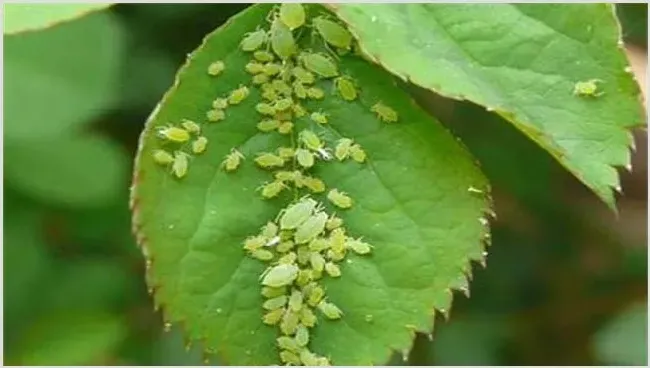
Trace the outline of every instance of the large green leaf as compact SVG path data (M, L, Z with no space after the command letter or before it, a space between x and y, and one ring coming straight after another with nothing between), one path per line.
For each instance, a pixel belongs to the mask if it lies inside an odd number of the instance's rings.
M470 156L442 126L416 106L389 74L359 58L348 56L340 58L340 70L355 79L363 93L353 104L334 97L331 83L320 82L327 95L324 101L305 103L308 109L321 109L331 115L329 127L323 134L329 145L341 135L355 139L368 151L369 163L362 165L353 162L324 164L315 171L328 185L350 193L357 205L340 214L352 236L362 236L376 247L370 257L352 257L342 266L342 278L324 281L329 297L346 313L341 321L322 321L314 328L310 350L330 357L334 364L384 364L393 352L409 350L415 331L431 332L435 308L446 313L452 305L451 288L466 288L471 260L483 260L482 240L487 230L483 217L489 206L487 196L472 194L471 187L488 192L487 183ZM240 244L288 204L289 196L263 201L256 189L271 176L251 163L256 152L270 150L289 139L259 132L255 126L260 117L253 107L261 100L256 89L244 103L226 109L227 120L204 125L202 133L210 139L207 153L192 158L187 177L177 180L153 161L151 152L162 147L156 129L185 118L204 123L211 101L250 79L243 69L250 57L237 49L242 36L262 24L270 6L257 4L231 19L225 26L209 35L180 71L175 84L151 116L142 135L135 169L132 196L134 227L143 250L150 262L148 281L155 294L155 303L163 307L166 322L183 324L189 337L201 340L229 364L278 364L274 328L263 325L259 278L266 265L246 256ZM391 125L379 122L369 108L381 99L400 112L400 122ZM237 147L247 158L235 173L225 174L218 166L232 147ZM223 75L213 80L205 71L213 60L223 60L227 66ZM305 117L296 121L298 129L309 126L317 130Z
M632 138L629 129L643 123L642 110L639 101L639 89L631 74L620 40L619 27L611 4L559 4L453 4L347 4L334 5L337 15L348 24L365 54L397 76L451 98L469 100L501 115L545 149L613 208L615 203L612 188L620 190L618 176L614 167L629 167ZM575 82L602 79L600 90L606 93L598 98L573 96Z
M111 5L110 3L72 4L25 4L15 3L13 4L6 4L3 6L4 14L4 34L11 34L20 32L37 30L53 26L66 21L72 20L97 10L103 9Z

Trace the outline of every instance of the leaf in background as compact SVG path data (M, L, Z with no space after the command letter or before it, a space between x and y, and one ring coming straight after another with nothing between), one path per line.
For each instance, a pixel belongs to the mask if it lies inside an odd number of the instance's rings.
M88 14L88 13L106 8L112 4L110 3L72 4L20 4L14 3L3 5L4 15L3 19L4 25L4 34L12 34L20 32L37 30L57 25L63 22L70 21Z
M612 188L619 188L619 179L615 167L627 167L630 163L631 128L644 124L639 97L639 88L632 76L620 41L619 27L611 4L492 4L445 5L441 4L346 4L333 5L338 16L347 23L367 56L398 76L447 97L474 102L500 114L546 150L590 188L611 207L615 207ZM573 96L575 82L601 78L600 90L606 94L596 98Z
M102 113L114 103L115 92L119 86L118 80L124 48L121 24L110 13L99 13L44 31L4 37L4 84L5 92L4 139L26 139L59 136L76 128Z
M647 303L641 303L629 307L605 325L596 333L593 345L594 351L598 360L604 364L613 365L624 365L647 366L648 362L647 354L648 352L648 337L647 327L648 323L647 310Z
M6 183L18 190L35 198L60 205L79 207L91 207L109 203L117 198L124 187L124 182L128 163L126 155L117 144L103 137L95 136L64 137L53 141L37 141L28 143L5 140L4 172Z
M329 95L334 89L329 81L321 86L328 95L324 101L304 103L308 108L317 107L331 115L325 138L329 144L342 135L355 139L367 150L369 164L325 164L314 172L327 183L349 193L356 200L355 208L339 214L354 235L362 236L375 246L371 258L353 257L342 264L343 277L323 282L331 299L345 311L342 321L323 321L314 328L310 350L329 356L334 364L384 364L395 351L408 351L416 331L431 331L434 309L450 310L452 287L466 287L469 261L483 259L482 239L487 229L478 221L488 209L488 201L467 191L471 186L487 191L487 183L469 155L440 124L418 108L404 91L396 87L391 76L364 61L347 56L340 59L339 67L356 81L362 90L361 98L350 104ZM261 133L254 126L261 118L254 108L260 97L255 89L244 103L227 108L225 121L202 126L210 143L205 154L192 158L188 175L180 181L152 161L152 151L161 147L155 129L185 117L202 123L213 99L250 80L243 69L250 57L237 49L242 36L262 23L271 6L255 5L230 20L224 27L209 35L180 71L176 83L156 109L143 133L135 170L133 195L134 227L146 254L152 261L148 278L168 322L182 322L190 338L202 341L229 364L277 364L274 328L263 325L259 277L265 265L246 256L240 247L244 238L254 233L290 201L287 196L265 202L255 190L271 175L253 166L254 153L274 147L288 139ZM369 108L379 100L387 102L401 114L399 124L380 123ZM248 157L235 173L225 174L218 166L233 146ZM215 81L205 71L214 60L224 60L227 70ZM297 119L297 130L307 126L321 131L306 119Z

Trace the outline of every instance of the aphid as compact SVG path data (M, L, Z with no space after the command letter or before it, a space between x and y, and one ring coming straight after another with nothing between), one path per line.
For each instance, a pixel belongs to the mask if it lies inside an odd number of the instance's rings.
M262 248L266 242L266 241L265 237L261 236L255 236L253 237L249 237L245 239L243 248L249 251L253 251Z
M331 364L328 358L324 357L318 357L316 366L331 366Z
M326 230L331 231L342 226L343 222L344 221L340 218L333 215L328 219L328 220L326 224Z
M171 126L166 126L168 127L159 128L158 133L161 137L165 139L173 142L182 143L187 142L190 138L190 133L186 130L182 128Z
M278 264L293 264L296 262L297 258L297 254L295 252L291 252L282 257L278 260Z
M263 64L260 63L255 61L250 61L250 62L246 64L245 69L247 73L254 75L259 74L263 72Z
M265 74L256 74L258 75L254 75L252 79L252 83L255 85L261 85L268 82L269 80L269 76Z
M293 129L294 124L292 122L288 121L283 121L278 128L278 133L283 134L290 134Z
M359 163L363 163L366 160L367 156L365 152L361 147L359 144L354 144L350 149L350 155L352 159Z
M225 114L224 110L218 109L214 108L216 109L209 110L206 114L208 121L213 122L217 122L225 119Z
M260 167L265 168L281 167L285 164L285 160L278 156L272 153L262 153L255 158L254 162L260 166Z
M345 252L346 240L346 236L343 228L339 228L341 227L331 230L329 240L330 238L330 244L333 251L337 253L341 253Z
M277 235L278 231L278 227L274 222L270 221L267 224L262 227L261 231L261 235L268 239L274 238Z
M242 101L248 97L250 92L249 89L245 86L241 85L240 87L232 91L229 96L228 99L229 104L234 105L241 103Z
M319 235L324 231L326 220L327 222L327 214L323 212L318 213L313 215L300 225L297 229L294 235L294 239L297 244L301 244L306 243L317 237Z
M346 243L346 247L353 250L356 253L362 255L370 253L371 251L372 246L369 244L358 239L349 239Z
M301 292L297 290L293 290L290 297L288 302L289 308L289 309L294 311L297 312L302 308L303 300L303 296Z
M216 98L212 103L212 107L215 109L223 109L227 108L228 104L228 100L224 98Z
M325 191L325 183L321 180L317 178L308 176L303 178L302 183L302 184L308 188L308 189L314 193L321 193Z
M272 87L275 91L281 94L286 96L290 96L294 92L293 91L289 84L280 79L276 79L271 82Z
M200 133L201 129L200 125L199 125L193 121L185 119L181 122L181 126L186 130L191 133L195 133L196 134Z
M267 324L268 325L276 325L282 318L285 312L285 308L280 308L282 309L277 309L269 312L264 315L262 319L263 323Z
M290 121L292 118L292 114L291 110L285 110L283 111L277 111L275 115L275 118L281 121Z
M335 264L331 262L327 262L324 267L329 276L334 277L339 277L341 276L341 272L339 267Z
M384 104L380 101L371 107L371 111L376 113L377 117L382 121L389 123L396 122L398 121L398 113L394 110Z
M316 286L312 288L307 296L307 304L308 304L313 307L317 306L325 295L325 291L320 286Z
M262 306L265 309L270 310L274 310L279 309L283 307L287 304L288 299L286 295L282 295L265 301Z
M306 366L317 366L318 360L315 354L306 349L303 349L300 353L300 361Z
M319 99L319 100L324 98L324 92L322 89L315 87L309 87L306 92L308 97L314 99Z
M263 287L261 292L262 296L263 296L270 299L271 298L280 297L278 296L286 295L286 287L276 288L268 287L264 286L266 287Z
M319 124L327 124L328 122L327 115L323 113L319 112L312 112L310 116L310 119L315 122Z
M286 160L287 159L291 159L295 154L295 152L293 148L287 147L279 147L277 152L280 157ZM289 180L293 180L293 176L292 179L286 179Z
M271 88L272 89L267 89L263 90L261 95L263 99L270 101L273 101L277 99L278 97L278 95L275 90Z
M208 142L207 138L203 136L199 136L192 144L192 149L193 153L197 154L201 154L202 153L206 150Z
M208 74L212 76L217 76L222 73L225 69L225 63L222 61L215 61L208 66Z
M246 157L242 153L237 150L233 148L229 154L225 158L221 165L225 170L229 172L236 170L239 166L241 162Z
M253 55L256 60L262 62L268 62L273 61L274 57L275 56L271 53L267 51L261 50L257 50L259 51L255 51Z
M340 208L346 209L351 207L353 203L352 199L343 192L336 189L333 189L328 192L327 197L333 204Z
M322 54L312 53L305 53L300 54L299 59L306 69L325 78L337 77L338 71L335 63L331 59L326 56Z
M321 301L317 306L318 308L327 318L332 319L340 319L343 313L335 304L329 302L323 301Z
M292 73L293 75L297 80L299 82L303 84L312 84L315 82L315 78L313 74L305 69L301 67L297 66L292 69Z
M369 314L368 313L365 317L366 322L371 323L374 319L373 315Z
M154 160L157 164L163 165L167 165L171 164L174 160L174 159L173 155L168 152L164 150L159 149L155 151L154 151L152 155Z
M300 271L297 278L296 279L296 284L299 286L304 286L311 282L313 278L312 275L312 271L308 269L306 269Z
M300 265L306 265L309 261L310 256L311 252L310 252L308 247L304 246L302 246L297 249L297 260Z
M274 115L276 111L274 107L272 105L262 102L257 104L256 104L255 108L258 113L265 115Z
M306 307L303 307L300 313L300 323L307 327L314 327L317 321L317 319L315 315L310 308Z
M189 164L188 159L189 155L183 152L179 151L175 153L174 160L172 166L172 171L175 176L179 179L187 175L188 167Z
M302 347L306 346L309 342L309 332L306 326L299 324L296 330L295 340L297 344L298 345Z
M300 351L300 347L293 338L286 336L281 336L276 339L277 344L280 349L287 350L294 352L296 352Z
M356 99L358 95L356 88L353 82L349 78L345 77L339 77L335 79L334 84L342 98L347 101L352 101Z
M345 252L337 252L331 249L327 251L326 256L329 259L335 262L338 262L344 259L345 255Z
M299 323L299 315L291 310L287 310L281 321L280 326L280 330L286 335L291 335L295 333Z
M273 76L278 74L282 71L282 67L279 64L275 63L265 63L263 67L263 73L268 76Z
M309 151L305 149L300 148L296 150L296 157L299 164L301 166L305 168L309 168L313 166L314 164L314 159L313 154Z
M292 108L294 115L298 118L305 116L307 113L306 109L299 104L297 103L293 105Z
M280 7L279 14L280 20L291 30L301 27L305 22L306 16L305 11L302 5L298 3L283 3Z
M297 228L310 218L313 212L318 207L318 202L310 198L305 197L296 203L288 207L282 214L279 220L280 228L284 230L291 230Z
M591 79L591 80L579 82L575 82L573 93L575 95L589 97L598 97L604 94L604 92L597 92L598 88L598 83L602 83L603 81L599 79Z
M289 98L285 98L283 99L277 100L274 106L275 110L278 111L284 111L288 109L293 105L293 101Z
M288 365L300 366L302 363L300 359L296 354L292 352L287 350L284 350L280 352L280 358L282 362Z
M320 237L314 239L310 242L309 243L308 247L310 251L315 252L320 252L330 247L329 241L327 239Z
M303 99L307 98L307 90L303 84L298 81L297 81L293 83L293 91L295 95L298 99Z
M267 250L263 249L258 249L253 251L252 250L251 255L252 257L262 261L268 261L272 260L274 256L273 253Z
M292 56L296 51L296 45L291 30L277 17L272 23L270 32L271 36L271 47L275 53L283 60L286 60Z
M270 269L264 276L262 282L263 285L273 287L280 287L288 285L292 283L296 278L298 274L299 270L298 266L291 264L280 264Z
M263 30L258 30L247 34L241 42L241 47L243 51L250 52L257 50L261 46L266 42L267 32Z
M315 151L323 147L323 144L318 135L308 129L300 131L299 138L304 145L309 149Z
M349 31L339 24L326 18L321 16L313 19L312 23L316 29L327 43L342 49L349 49L352 42L352 36Z
M290 251L294 246L294 242L290 240L286 240L288 241L281 242L277 247L276 250L281 253L284 253Z
M263 132L270 132L277 129L281 123L277 120L273 119L267 119L260 121L257 125L258 130L259 130Z
M275 197L286 188L286 185L281 181L273 181L273 182L263 185L262 190L262 196L265 198L273 198Z
M310 262L312 269L318 272L322 272L325 266L325 260L321 254L317 252L311 252L310 258Z

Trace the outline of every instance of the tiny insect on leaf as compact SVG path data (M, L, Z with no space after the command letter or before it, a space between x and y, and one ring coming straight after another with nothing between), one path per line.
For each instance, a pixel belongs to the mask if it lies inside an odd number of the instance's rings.
M260 121L257 125L258 130L259 130L263 132L270 132L275 130L279 127L280 123L278 120L272 119L267 119Z
M201 154L202 153L206 150L208 142L207 138L203 136L199 136L192 144L192 149L193 153L197 154Z
M243 51L250 52L255 51L265 43L267 39L267 32L263 30L257 30L257 31L249 33L245 36L241 43L241 47Z
M333 189L328 192L327 198L335 205L340 208L345 209L352 207L353 203L352 199L345 193L340 191L336 189Z
M317 237L319 235L324 231L326 222L328 217L326 213L320 212L315 214L310 217L298 227L294 235L294 239L297 244L301 244L306 243Z
M287 304L288 298L286 295L282 295L267 300L263 303L262 307L265 309L270 310L274 310L279 309L283 307Z
M155 150L152 155L154 160L157 164L163 165L165 166L171 164L174 160L174 159L173 155L166 151L162 150L158 149L160 150Z
M271 47L273 50L281 59L286 60L292 56L296 51L297 47L291 31L278 17L271 23Z
M306 17L305 9L301 4L297 3L283 3L280 7L279 14L279 18L291 31L300 27L305 23Z
M178 143L182 143L187 142L190 138L190 133L186 130L182 128L178 127L170 126L159 128L158 132L159 136L169 141Z
M295 340L297 344L301 347L305 347L309 342L309 332L306 326L299 324L296 330Z
M254 52L254 57L257 61L264 62L269 62L274 60L274 55L271 53L267 51L261 50L259 50Z
M225 114L224 110L218 109L214 108L216 109L209 110L206 114L206 116L209 122L216 122L221 121L225 119Z
M262 319L263 323L267 324L268 325L275 325L280 322L281 319L285 312L285 310L283 309L279 309L268 312L264 315Z
M212 103L212 107L215 109L219 109L221 110L227 108L228 104L228 100L224 98L216 98Z
M326 114L319 112L312 112L311 116L310 114L310 119L319 124L327 124L328 122L328 120Z
M208 74L212 76L217 76L221 74L225 69L225 63L222 61L215 61L208 66Z
M330 78L338 76L338 70L335 63L331 59L327 57L322 54L308 53L302 53L299 58L300 61L306 69L318 75L325 78Z
M315 17L312 22L314 26L326 42L336 47L343 49L349 49L352 42L352 36L349 31L339 24L323 17Z
M313 153L305 149L300 148L296 150L296 158L300 166L304 167L305 168L311 168L314 164L314 158Z
M296 278L298 274L299 270L298 266L290 264L282 264L274 267L269 270L264 277L261 284L272 287L280 287L288 285L292 283Z
M262 153L257 156L254 160L256 164L263 168L268 168L281 167L285 164L285 160L278 156L274 154L270 153Z
M187 175L189 162L188 163L188 159L189 155L183 152L175 152L174 161L172 167L172 173L179 179L184 177Z

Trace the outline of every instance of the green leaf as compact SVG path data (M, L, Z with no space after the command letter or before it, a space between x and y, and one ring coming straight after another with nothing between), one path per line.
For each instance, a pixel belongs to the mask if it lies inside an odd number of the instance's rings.
M648 362L648 345L647 328L648 320L646 303L638 303L630 306L623 311L599 330L595 336L593 344L596 356L600 362L610 365L631 365L646 366Z
M12 92L7 93L4 102L4 137L18 139L42 138L63 135L105 112L113 104L119 83L120 64L124 45L124 35L120 24L115 17L107 13L99 13L46 31L4 37L4 63L5 89Z
M72 4L15 4L5 4L3 8L4 12L4 34L12 34L21 32L37 30L57 25L63 22L69 21L87 14L91 12L107 8L112 3Z
M62 205L78 207L97 206L108 203L116 199L123 188L127 167L126 156L114 142L100 136L85 136L81 137L66 137L55 140L17 141L5 140L5 148L4 171L6 183L26 194L38 199Z
M304 103L308 109L320 109L329 114L330 123L323 135L329 145L343 134L360 143L368 153L368 164L361 165L353 162L324 164L314 172L329 185L349 193L357 203L351 210L336 212L344 220L352 236L361 236L375 246L371 257L351 257L342 264L343 277L324 281L329 297L346 313L340 321L321 321L312 332L311 351L330 357L334 364L375 364L387 362L393 351L409 350L416 330L426 332L432 329L434 309L449 311L452 299L451 288L466 288L471 260L483 260L482 240L487 230L480 220L488 209L488 198L467 191L471 187L487 191L487 183L469 155L441 125L419 109L389 74L357 57L340 57L339 68L359 84L362 96L352 104L332 95L334 90L331 82L321 84L327 95L324 101ZM237 48L243 36L264 22L270 5L254 5L233 18L222 28L209 35L180 71L175 84L151 116L142 135L135 169L132 202L135 229L145 255L152 262L148 270L148 281L155 293L155 303L163 307L165 318L170 324L182 323L191 339L200 339L229 364L246 365L278 364L274 327L263 326L259 277L266 266L244 254L241 241L253 234L292 199L286 196L264 201L256 190L271 174L255 167L252 161L256 152L267 151L290 139L274 134L260 134L255 125L261 119L254 107L260 100L258 91L251 87L251 96L241 104L227 108L225 121L203 125L203 134L210 140L206 153L191 158L188 176L178 181L167 170L154 163L151 152L162 147L156 130L184 118L203 123L212 101L251 79L243 70L250 57ZM400 113L400 122L393 124L380 123L369 109L380 99ZM237 147L247 158L236 172L227 174L218 167L232 147ZM216 79L207 76L207 67L215 60L224 60L227 69ZM298 129L308 126L321 130L303 117L296 121Z
M612 5L606 4L480 4L376 4L372 5L347 3L333 6L338 16L348 24L365 55L397 76L450 98L469 100L501 115L541 146L590 188L611 207L615 207L612 188L619 190L619 180L615 167L628 167L630 163L629 147L633 144L629 129L644 123L638 86L633 78L620 42L619 28ZM604 81L598 89L606 94L599 97L581 97L572 95L575 82L597 79Z

